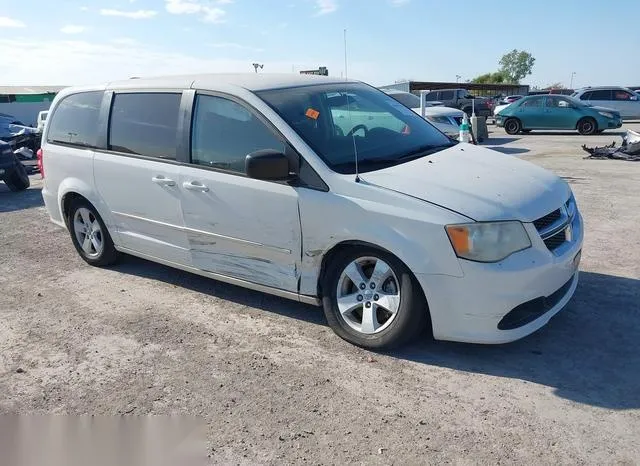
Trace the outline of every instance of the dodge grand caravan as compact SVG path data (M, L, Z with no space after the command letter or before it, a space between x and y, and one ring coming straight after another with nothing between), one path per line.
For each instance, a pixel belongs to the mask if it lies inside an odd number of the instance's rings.
M516 340L540 328L567 304L576 289L583 234L582 219L569 186L555 175L529 163L484 148L452 141L421 117L386 94L363 83L318 76L253 74L249 75L205 75L131 80L99 86L66 89L55 97L44 133L40 161L44 182L43 197L52 221L68 229L78 254L90 265L107 266L126 253L218 280L308 303L322 305L329 324L340 337L362 347L381 348L402 344L428 327L436 339L483 343L501 343Z

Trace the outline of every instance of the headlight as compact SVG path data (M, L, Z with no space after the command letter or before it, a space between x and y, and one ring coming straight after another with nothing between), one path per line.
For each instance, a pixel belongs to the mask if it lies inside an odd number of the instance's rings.
M607 118L613 119L614 117L614 115L612 113L603 111L598 111L599 114Z
M569 199L566 203L567 213L570 219L573 219L577 210L577 206L574 195L572 193Z
M514 221L506 222L478 223L446 225L446 230L452 245L458 257L479 262L497 262L504 259L514 253L531 247L531 242L521 222Z

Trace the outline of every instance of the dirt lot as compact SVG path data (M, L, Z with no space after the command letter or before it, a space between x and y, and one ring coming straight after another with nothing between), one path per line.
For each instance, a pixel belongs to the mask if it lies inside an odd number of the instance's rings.
M495 133L487 145L551 169L571 182L586 222L581 281L573 302L541 331L517 343L492 347L425 341L391 354L373 354L340 341L328 328L319 309L252 292L132 258L109 270L90 268L76 254L67 233L49 222L43 207L36 176L31 190L15 195L0 183L0 413L143 414L187 413L203 417L208 425L208 454L215 463L415 464L419 463L640 464L640 232L640 163L584 160L579 144L607 143L620 137L612 134L584 138L574 134L535 134L511 137L490 126Z

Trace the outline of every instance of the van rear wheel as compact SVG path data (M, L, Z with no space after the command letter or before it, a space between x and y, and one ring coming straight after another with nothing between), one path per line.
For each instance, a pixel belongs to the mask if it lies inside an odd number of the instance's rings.
M407 267L393 255L376 249L365 247L351 247L335 255L328 266L322 282L324 312L328 322L336 334L345 340L358 346L371 349L388 349L406 343L423 331L428 320L428 311L425 299L417 282Z
M93 206L87 201L83 199L75 199L70 206L67 222L73 244L82 259L89 264L95 266L106 266L115 263L119 257L119 254L115 247L108 231L103 221Z

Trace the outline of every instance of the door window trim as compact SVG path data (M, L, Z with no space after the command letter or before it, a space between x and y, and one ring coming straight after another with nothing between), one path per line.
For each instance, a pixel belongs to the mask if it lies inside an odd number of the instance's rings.
M191 162L192 136L193 127L195 122L195 110L196 100L199 95L226 99L239 105L256 117L284 146L284 153L293 165L297 178L293 181L267 181L274 183L323 191L329 191L328 187L322 179L272 122L254 106L237 96L223 92L203 89L192 89L191 102L185 102L184 117L185 124L184 145L186 149L184 166L230 175L248 178L245 173L216 167L210 167ZM309 180L300 179L301 174L300 169L302 164L306 164L313 174L309 176Z

